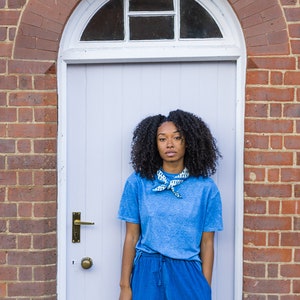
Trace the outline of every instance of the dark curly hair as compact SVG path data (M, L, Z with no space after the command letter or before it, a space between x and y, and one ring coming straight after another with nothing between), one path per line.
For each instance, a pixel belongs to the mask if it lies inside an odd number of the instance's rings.
M163 122L173 122L185 139L186 145L184 160L185 167L189 170L190 175L198 177L200 176L207 177L215 173L218 159L221 155L217 147L216 142L207 126L201 118L191 113L180 110L170 111L167 117L159 114L154 116L147 117L139 123L135 129L133 134L131 156L131 162L134 170L142 176L149 179L153 179L158 169L161 168L163 162L159 154L157 146L157 130Z

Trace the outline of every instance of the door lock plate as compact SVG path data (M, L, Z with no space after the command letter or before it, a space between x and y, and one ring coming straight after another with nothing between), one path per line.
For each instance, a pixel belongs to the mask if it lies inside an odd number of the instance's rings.
M72 242L75 243L80 243L80 229L81 225L93 225L96 223L92 222L81 221L81 212L73 212L72 215Z

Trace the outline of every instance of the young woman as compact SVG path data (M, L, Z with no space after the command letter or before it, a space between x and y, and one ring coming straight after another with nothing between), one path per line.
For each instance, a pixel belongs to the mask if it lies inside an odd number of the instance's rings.
M127 179L121 200L118 217L126 222L126 233L123 251L121 279L120 284L120 300L211 300L211 284L214 253L214 232L222 229L222 211L220 195L217 187L214 182L209 176L215 173L217 161L220 156L215 141L206 125L199 117L187 112L177 110L169 113L167 117L160 115L149 117L140 122L134 131L132 143L131 160L135 172Z

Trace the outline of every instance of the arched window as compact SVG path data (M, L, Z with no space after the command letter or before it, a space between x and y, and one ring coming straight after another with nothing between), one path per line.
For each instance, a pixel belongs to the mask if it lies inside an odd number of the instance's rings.
M171 40L194 39L222 38L223 36L219 27L214 19L207 10L194 0L182 0L178 1L172 0L131 0L127 1L119 0L111 0L98 10L88 23L83 32L80 39L82 41L111 41L115 40L120 41L125 40L129 41L144 40Z

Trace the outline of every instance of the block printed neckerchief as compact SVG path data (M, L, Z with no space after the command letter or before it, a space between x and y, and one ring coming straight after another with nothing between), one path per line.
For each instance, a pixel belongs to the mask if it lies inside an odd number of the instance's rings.
M189 177L189 173L186 167L184 169L181 173L177 175L170 181L167 178L161 169L160 168L157 172L157 175L158 181L162 182L162 184L152 189L152 191L157 192L163 191L167 189L171 190L177 198L182 198L182 197L179 192L175 191L174 187L179 185L180 184L186 179Z

